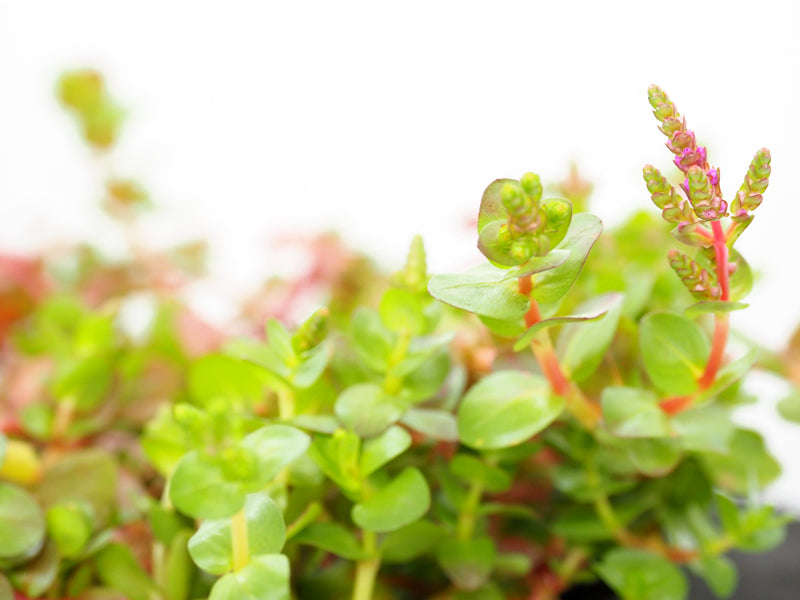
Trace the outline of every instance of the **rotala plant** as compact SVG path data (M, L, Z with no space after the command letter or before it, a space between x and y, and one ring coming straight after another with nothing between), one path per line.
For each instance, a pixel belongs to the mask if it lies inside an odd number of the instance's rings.
M760 490L780 474L759 433L734 425L731 410L753 400L740 383L752 367L770 368L798 384L797 341L781 356L741 345L729 349L730 313L744 308L753 274L733 244L750 224L769 182L770 154L758 150L737 193L724 199L720 174L665 92L652 85L648 98L682 180L675 188L655 166L644 166L645 187L672 231L644 211L605 234L600 219L585 211L591 187L574 171L552 199L535 173L493 181L483 193L478 218L478 246L488 261L463 273L429 276L423 240L413 239L405 266L389 277L378 276L365 260L337 246L341 271L269 284L255 313L249 304L231 331L264 331L253 338L210 329L190 314L174 281L199 272L185 250L153 251L133 242L127 260L112 264L85 246L13 265L3 296L2 417L0 444L0 600L43 598L78 600L314 600L319 599L554 600L573 587L601 579L623 600L680 600L688 597L687 569L701 577L718 597L730 596L738 578L728 550L763 551L780 544L787 519L760 500ZM59 91L96 153L108 153L118 137L121 115L98 73L83 71L65 75ZM106 208L130 235L148 197L133 180L105 177ZM145 333L130 334L122 319L133 294L150 293L153 317ZM324 289L327 306L298 321L276 319L308 288ZM796 392L779 405L785 417L800 421ZM268 300L276 287L284 292L279 308Z

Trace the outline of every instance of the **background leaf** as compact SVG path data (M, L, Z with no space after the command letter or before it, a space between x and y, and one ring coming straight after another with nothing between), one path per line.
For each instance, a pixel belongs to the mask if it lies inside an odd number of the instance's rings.
M476 449L496 449L515 445L523 442L550 424L563 411L564 399L551 393L548 383L540 377L517 371L500 371L487 376L471 387L464 397L458 411L458 425L460 438L463 443Z
M429 487L422 473L417 468L407 468L387 484L365 500L358 503L352 509L352 519L361 528L377 532L386 532L398 529L415 521L424 515L430 507L431 500Z
M281 511L272 499L262 492L249 495L245 500L244 509L247 528L250 557L278 553L284 546L286 530ZM190 539L188 545L189 554L197 566L210 574L221 575L232 570L234 564L232 542L232 519L228 517L219 519L208 519L202 522L196 533Z
M529 299L517 291L517 281L503 281L504 274L502 270L488 265L481 265L459 274L445 274L432 276L428 286L429 293L435 298L450 305L476 314L494 319L509 320L524 316L530 305Z
M686 600L688 593L687 580L679 568L668 560L642 550L627 548L615 548L606 554L595 569L603 580L624 600Z
M703 372L710 353L710 344L705 334L694 322L680 315L666 312L653 312L641 319L639 333L640 349L647 373L656 387L666 394L673 395L690 395L698 389L697 380Z
M0 546L0 559L12 562L21 561L32 557L41 549L45 535L45 521L44 516L35 499L24 489L12 484L0 482L0 540L4 540Z
M289 579L289 562L286 556L278 554L255 557L247 566L235 573L229 573L216 582L207 600L290 600Z

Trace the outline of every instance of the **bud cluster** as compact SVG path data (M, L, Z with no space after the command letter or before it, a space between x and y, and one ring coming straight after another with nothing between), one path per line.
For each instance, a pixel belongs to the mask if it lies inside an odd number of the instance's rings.
M727 214L727 202L723 200L719 185L719 170L708 166L706 148L697 145L694 132L686 128L685 119L680 116L674 104L663 90L653 84L648 91L649 102L653 108L653 113L661 124L659 128L669 139L666 146L675 155L674 164L687 176L681 186L698 218L704 221L717 220Z
M501 200L508 214L507 222L498 231L498 243L507 248L509 253L518 264L524 262L535 256L544 256L559 242L571 219L572 211L569 201L560 199L551 200L545 204L541 204L542 186L538 175L531 173L525 173L518 182L508 182L502 187Z
M721 295L721 291L715 274L705 269L686 255L674 249L669 251L669 261L670 265L679 277L690 293L699 300L714 300L719 299Z
M122 118L122 112L107 93L104 80L101 74L95 71L87 69L67 73L59 80L57 92L62 103L73 111L77 117L82 128L84 137L89 144L98 149L107 150L116 140Z

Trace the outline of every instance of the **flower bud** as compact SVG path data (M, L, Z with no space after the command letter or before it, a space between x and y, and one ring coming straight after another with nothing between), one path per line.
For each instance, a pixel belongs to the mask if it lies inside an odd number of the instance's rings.
M668 256L670 265L679 277L686 288L694 297L700 300L710 300L720 298L721 292L715 274L708 271L686 255L676 250L671 249Z
M700 167L695 165L689 168L687 172L687 178L685 182L691 204L697 216L703 220L714 220L726 215L728 206L726 201L717 195L706 172Z
M297 330L292 338L292 346L297 353L301 354L314 348L320 344L326 337L330 320L330 310L326 307L322 307L313 313Z
M703 167L706 162L706 149L701 146L694 148L684 148L679 155L676 156L674 160L675 165L682 171L685 172L690 168L694 166Z
M529 196L531 200L534 204L538 203L541 198L543 189L538 175L529 171L520 178L520 184L525 193Z
M762 193L767 189L771 172L771 156L768 149L762 147L752 159L743 183L731 204L731 209L736 215L743 216L758 207L763 199Z
M684 149L696 147L695 133L689 130L684 131L678 130L673 135L671 139L667 144L668 149L675 154L680 154Z

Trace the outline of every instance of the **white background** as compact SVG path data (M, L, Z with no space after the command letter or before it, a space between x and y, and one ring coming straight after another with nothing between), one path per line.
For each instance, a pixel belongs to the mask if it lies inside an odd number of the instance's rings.
M113 249L116 232L97 212L98 175L71 122L56 106L52 85L62 70L84 66L100 68L129 115L113 164L118 175L140 177L161 209L148 226L156 244L203 234L214 246L215 300L207 302L209 312L226 313L219 305L255 288L269 273L288 267L269 241L281 232L341 231L349 242L378 256L388 268L398 267L415 232L425 236L432 271L459 269L476 257L473 232L464 225L475 214L482 189L493 179L537 170L546 184L562 177L572 159L596 185L592 209L610 226L649 201L640 173L644 162L669 170L671 161L646 100L647 85L655 82L666 89L722 173L723 192L731 199L756 149L770 147L774 171L764 204L737 246L762 276L745 312L734 316L733 325L779 349L800 319L796 224L800 223L798 120L800 108L800 10L797 2L432 2L192 2L141 0L136 2L0 0L0 248L17 251L31 250L55 239L91 238ZM772 489L772 497L800 508L800 428L778 423L772 405L781 388L766 382L763 402L740 417L768 432L768 442L787 466L787 476Z

